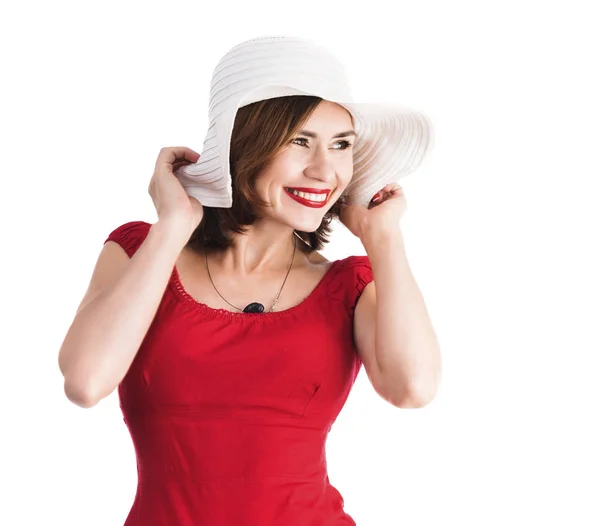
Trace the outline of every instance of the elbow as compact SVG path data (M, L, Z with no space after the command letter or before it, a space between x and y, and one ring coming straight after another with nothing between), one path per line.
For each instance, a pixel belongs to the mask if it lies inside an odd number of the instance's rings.
M61 348L58 359L58 365L61 373L64 379L64 385L63 387L64 393L69 401L82 408L90 408L96 405L99 400L93 393L90 387L90 382L78 371L73 358L68 352Z
M400 398L393 399L391 402L395 407L400 408L407 408L411 409L422 408L426 407L435 397L436 395L428 396L421 394L411 394L409 395L405 395Z
M438 389L438 382L429 382L418 385L414 385L403 389L394 396L390 396L389 402L396 407L401 408L423 408L430 404L436 397Z
M91 395L90 390L77 385L65 379L64 386L64 393L69 401L82 408L90 408L96 406L99 400L95 397Z
M417 374L415 374L411 381L406 381L402 387L396 391L397 396L392 397L391 401L396 407L403 408L423 408L430 404L435 398L439 389L441 378L441 366L439 360L437 364Z
M69 401L82 408L90 408L98 404L99 398L94 395L88 381L74 374L74 371L68 371L63 365L59 365L64 378L64 383L63 387L64 393Z

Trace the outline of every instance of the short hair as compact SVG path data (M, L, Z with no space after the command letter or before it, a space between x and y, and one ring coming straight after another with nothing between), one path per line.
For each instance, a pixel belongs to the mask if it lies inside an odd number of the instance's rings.
M204 248L222 250L232 246L232 233L246 233L246 227L253 224L259 217L256 213L256 206L270 206L256 194L254 183L259 175L302 128L305 123L323 99L318 97L301 95L268 99L244 106L237 112L231 137L230 152L230 162L233 202L231 208L204 207L204 217L186 245L199 252ZM294 231L305 242L299 245L304 252L310 253L316 250L321 250L328 241L332 230L330 224L333 219L339 217L340 200L339 198L324 216L320 226L313 232Z

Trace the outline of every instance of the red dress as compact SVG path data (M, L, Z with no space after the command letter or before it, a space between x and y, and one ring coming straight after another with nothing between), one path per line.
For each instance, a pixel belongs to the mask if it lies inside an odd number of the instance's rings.
M344 499L328 479L325 446L328 433L346 401L362 364L354 346L352 328L354 308L363 288L373 279L368 256L353 256L334 261L315 289L298 305L286 310L259 314L236 313L208 307L186 294L175 267L154 319L129 370L118 387L120 406L135 447L138 476L137 494L124 526L345 526L357 524L343 509ZM132 221L117 228L107 239L119 243L131 258L145 238L151 224Z

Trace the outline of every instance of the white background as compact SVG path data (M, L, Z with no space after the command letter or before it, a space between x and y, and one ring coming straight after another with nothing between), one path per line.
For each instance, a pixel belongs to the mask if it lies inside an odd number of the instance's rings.
M91 409L80 409L66 399L56 357L108 232L126 221L157 219L147 189L159 148L184 144L200 152L205 132L210 75L219 58L239 41L269 33L308 37L330 48L346 65L358 100L394 102L425 111L436 126L436 147L428 163L402 182L409 206L402 222L410 264L427 302L443 350L443 383L434 402L422 410L400 410L379 399L363 371L327 442L329 473L358 526L411 525L600 525L599 334L598 178L600 174L599 32L592 2L474 1L264 2L170 2L7 2L0 10L1 94L1 177L2 279L0 483L2 487L1 524L121 525L132 505L137 481L134 448L121 416L116 392ZM341 225L323 254L332 259L366 252Z

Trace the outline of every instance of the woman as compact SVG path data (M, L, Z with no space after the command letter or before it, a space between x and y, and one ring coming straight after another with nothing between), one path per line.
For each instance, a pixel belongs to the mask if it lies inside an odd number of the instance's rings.
M346 400L362 364L376 392L397 407L421 407L434 398L441 362L437 342L424 303L406 261L399 224L406 203L401 188L392 181L415 167L427 148L428 124L414 112L364 107L349 102L339 64L326 51L299 39L269 37L239 44L220 61L213 78L210 109L211 123L202 156L186 147L161 149L149 188L159 218L153 225L135 220L112 231L101 253L88 290L61 347L59 361L68 398L82 407L91 407L118 387L120 404L136 450L139 482L137 495L125 525L313 525L356 524L343 509L343 499L327 478L324 440ZM317 252L327 241L330 221L336 217L361 240L368 254L329 262ZM411 119L423 126L397 128ZM378 185L375 197L363 198L373 185Z

